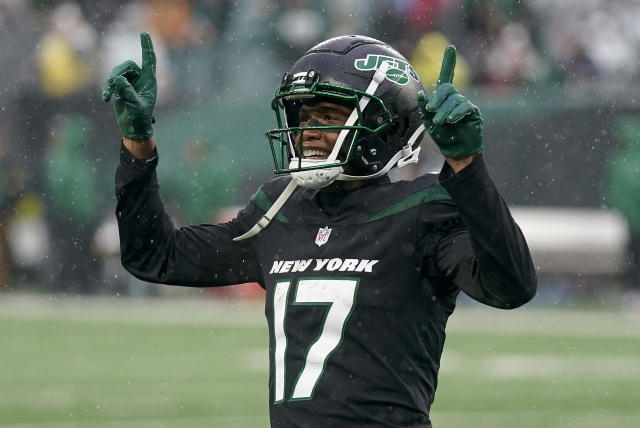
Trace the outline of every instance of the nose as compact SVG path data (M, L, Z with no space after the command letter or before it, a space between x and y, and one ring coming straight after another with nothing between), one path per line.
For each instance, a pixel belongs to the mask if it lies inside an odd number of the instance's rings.
M316 129L304 129L301 133L303 136L303 141L318 140L322 137L322 132Z
M322 132L316 129L303 129L300 131L298 131L295 140L296 145L299 145L301 141L300 137L302 134L302 142L309 141L316 141L322 139Z
M317 129L303 129L303 141L314 140L321 139L324 132ZM300 127L310 127L323 126L322 122L311 116L307 121L301 122Z

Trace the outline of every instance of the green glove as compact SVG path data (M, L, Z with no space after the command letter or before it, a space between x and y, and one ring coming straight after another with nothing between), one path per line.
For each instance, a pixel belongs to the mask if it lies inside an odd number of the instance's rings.
M147 140L153 135L152 125L155 121L153 115L157 93L156 76L156 56L150 36L147 32L142 32L140 36L142 51L142 68L138 67L133 61L127 61L115 67L105 82L102 93L102 100L107 103L115 93L116 97L114 108L117 121L123 137L138 140Z
M476 154L483 150L482 140L483 122L479 109L465 97L459 94L452 84L456 59L456 51L454 46L448 46L445 51L442 66L436 88L429 99L422 90L417 95L417 99L422 116L422 121L427 131L438 146L442 154L449 157L464 157Z

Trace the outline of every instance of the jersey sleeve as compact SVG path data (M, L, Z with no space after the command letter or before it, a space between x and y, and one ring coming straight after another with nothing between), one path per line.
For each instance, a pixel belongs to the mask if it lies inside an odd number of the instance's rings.
M479 302L492 306L506 309L518 307L532 299L536 292L537 282L534 265L524 236L512 217L507 205L500 195L488 173L481 155L474 159L472 163L455 175L446 163L440 174L440 183L450 195L457 211L457 217L447 221L446 232L441 234L436 245L435 260L438 270L448 282Z
M166 284L189 286L220 286L248 282L262 282L257 263L249 243L245 241L233 242L233 238L245 232L256 218L255 208L250 204L228 223L195 225L176 228L165 208L160 196L156 172L158 160L157 152L149 159L144 160L136 158L121 144L121 155L115 178L117 203L116 212L119 229L122 265L134 276L145 281Z

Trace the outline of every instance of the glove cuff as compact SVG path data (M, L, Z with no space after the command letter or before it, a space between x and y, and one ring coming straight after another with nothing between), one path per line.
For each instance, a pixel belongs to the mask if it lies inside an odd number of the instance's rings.
M473 149L465 148L461 148L445 149L441 147L440 148L441 153L445 156L455 158L472 156L477 154L483 151L484 147L482 143L477 147L473 147Z
M126 127L121 127L122 135L124 137L136 140L142 140L151 138L153 135L152 123L154 118L140 117L138 118L131 118Z

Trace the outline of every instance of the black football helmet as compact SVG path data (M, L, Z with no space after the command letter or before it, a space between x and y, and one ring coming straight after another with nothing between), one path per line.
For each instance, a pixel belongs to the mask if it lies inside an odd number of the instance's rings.
M333 38L314 46L303 55L283 77L271 105L276 114L278 128L267 132L277 173L291 173L298 184L307 187L323 187L336 180L358 180L379 177L394 167L417 161L424 130L416 98L417 92L424 89L416 72L402 55L386 43L365 36L352 35ZM317 123L304 127L299 127L299 109L306 102L327 101L353 108L352 114L343 126L327 126ZM326 160L304 159L301 145L302 137L296 142L296 136L311 128L326 132L340 132L333 152ZM348 165L348 176L343 170Z

